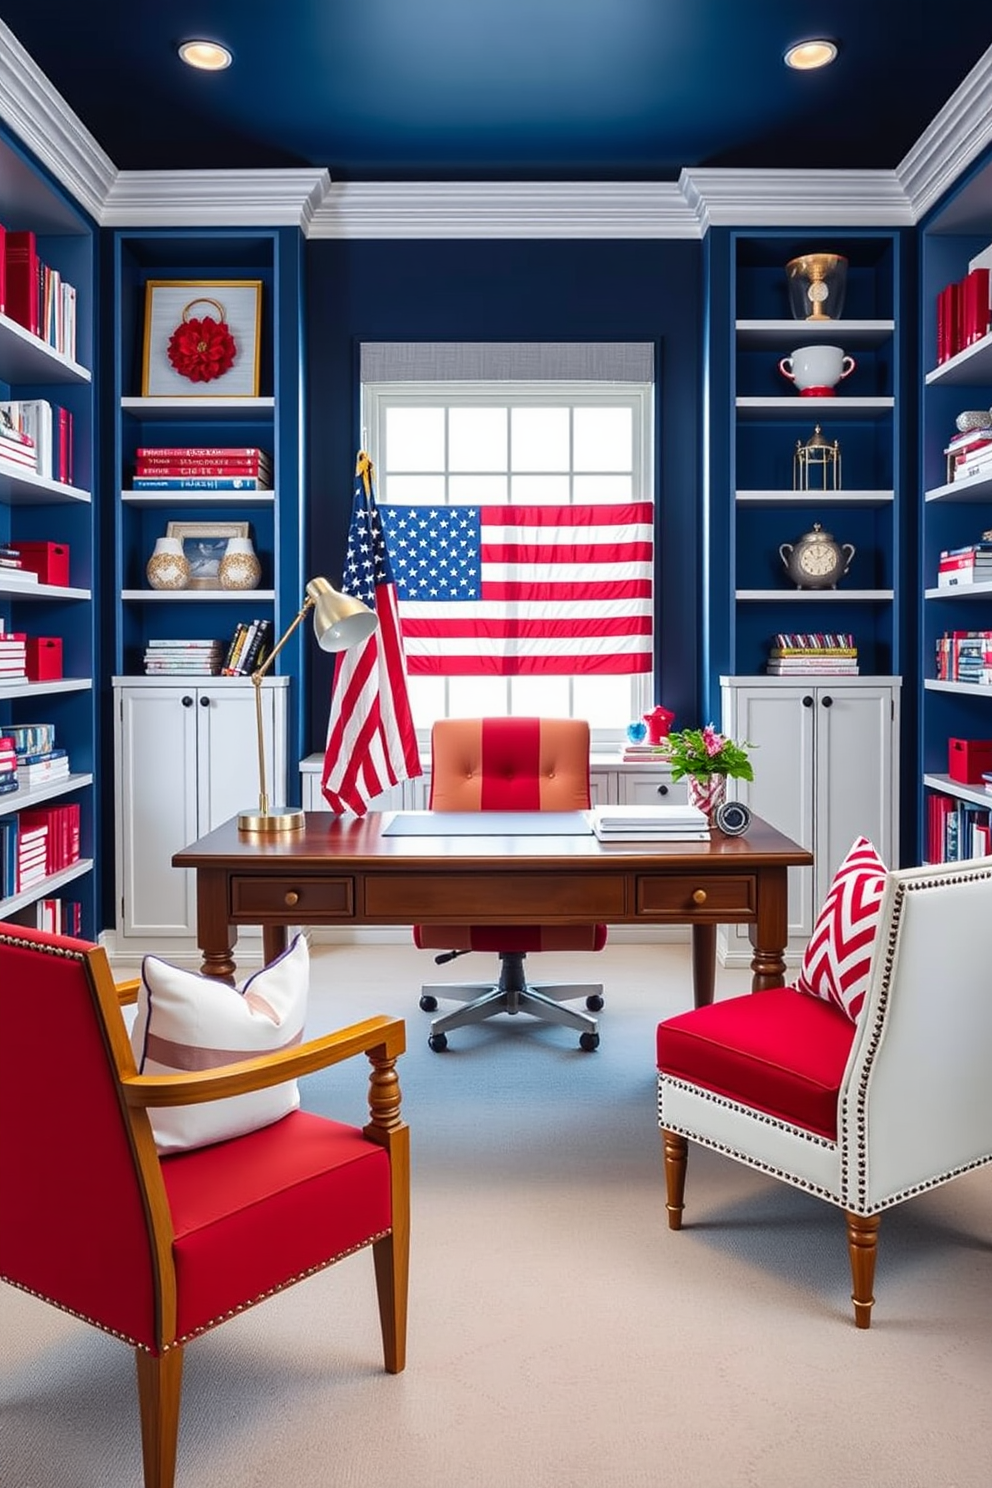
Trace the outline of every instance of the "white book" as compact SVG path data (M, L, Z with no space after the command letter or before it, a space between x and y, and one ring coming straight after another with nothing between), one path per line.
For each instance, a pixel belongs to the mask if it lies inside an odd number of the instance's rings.
M609 832L624 830L659 830L692 829L701 830L708 827L708 818L700 808L684 803L673 803L664 805L649 805L601 806L593 808L591 813L594 829Z

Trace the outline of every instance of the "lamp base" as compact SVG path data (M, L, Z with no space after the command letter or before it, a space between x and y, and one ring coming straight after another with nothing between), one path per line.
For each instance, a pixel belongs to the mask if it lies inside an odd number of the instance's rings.
M239 831L266 834L302 830L305 824L305 814L302 809L283 807L285 808L270 808L264 812L255 809L239 813L237 823Z

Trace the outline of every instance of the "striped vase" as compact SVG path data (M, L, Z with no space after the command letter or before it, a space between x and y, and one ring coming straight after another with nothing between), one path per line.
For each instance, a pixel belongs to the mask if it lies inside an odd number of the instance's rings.
M710 818L717 807L726 799L726 776L722 774L714 774L706 777L688 776L688 802L704 811Z

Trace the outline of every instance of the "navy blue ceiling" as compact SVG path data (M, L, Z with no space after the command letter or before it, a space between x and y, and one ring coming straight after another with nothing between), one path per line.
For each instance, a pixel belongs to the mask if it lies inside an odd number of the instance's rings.
M992 41L992 6L971 0L521 0L96 0L0 0L1 17L120 169L328 167L335 180L493 179L673 180L683 166L893 170ZM793 74L780 61L786 44L813 35L831 36L841 45L838 61L821 73ZM178 62L175 45L190 36L221 40L234 51L235 65L221 74L195 74Z

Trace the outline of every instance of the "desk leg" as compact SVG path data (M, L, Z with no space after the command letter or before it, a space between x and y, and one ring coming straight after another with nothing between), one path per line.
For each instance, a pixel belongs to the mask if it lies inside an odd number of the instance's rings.
M694 998L695 1008L711 1004L714 996L715 982L716 947L716 926L709 924L692 924L692 963Z
M757 877L757 921L749 927L749 935L753 948L752 967L752 992L784 985L786 966L784 952L788 937L788 881L786 867L768 867L760 870Z
M269 965L274 961L286 950L288 942L288 927L283 924L272 925L268 924L262 926L263 956L264 964Z
M228 918L227 877L225 870L198 868L196 881L197 901L197 933L201 956L202 974L234 984L235 975L234 939Z

